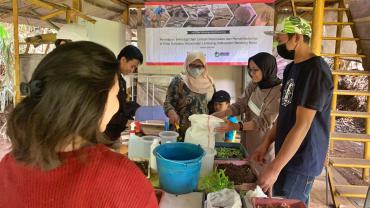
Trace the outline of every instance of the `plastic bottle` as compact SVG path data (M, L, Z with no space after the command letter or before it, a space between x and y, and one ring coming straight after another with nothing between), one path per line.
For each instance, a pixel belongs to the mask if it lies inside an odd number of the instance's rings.
M150 161L150 165L151 171L152 171L156 172L157 170L156 157L153 152L154 149L158 146L159 146L159 139L154 139L152 144L151 145L150 151L151 151Z
M129 133L130 139L137 134L134 133L136 133L135 129L136 125L135 122L132 122L130 125L130 132Z
M128 148L128 157L129 159L133 159L134 157L133 158L135 151L135 146L139 145L137 144L137 138L135 132L135 124L133 121L130 125L129 137Z

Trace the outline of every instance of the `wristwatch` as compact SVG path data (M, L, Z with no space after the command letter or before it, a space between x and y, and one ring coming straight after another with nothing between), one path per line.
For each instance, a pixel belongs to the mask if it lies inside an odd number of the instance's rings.
M242 131L243 129L243 123L242 122L238 122L239 126L239 131Z

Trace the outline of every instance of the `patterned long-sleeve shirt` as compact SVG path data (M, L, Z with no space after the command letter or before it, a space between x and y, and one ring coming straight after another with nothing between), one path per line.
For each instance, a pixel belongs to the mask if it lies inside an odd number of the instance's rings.
M205 94L201 94L197 93L191 91L184 82L180 75L176 75L173 79L170 84L167 91L166 99L164 103L164 109L167 115L170 110L174 110L178 114L180 118L180 122L179 126L180 126L179 132L180 136L179 140L182 141L184 140L186 131L190 126L189 116L196 114L208 114L208 110L207 106L208 102Z

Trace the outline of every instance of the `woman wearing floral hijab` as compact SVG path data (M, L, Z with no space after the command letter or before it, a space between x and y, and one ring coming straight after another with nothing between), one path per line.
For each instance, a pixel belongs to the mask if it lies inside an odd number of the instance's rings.
M185 63L185 69L183 73L174 77L168 88L166 99L164 105L164 109L172 124L175 126L179 126L180 141L183 141L186 131L190 125L189 116L196 114L208 114L207 104L211 99L215 91L213 80L208 74L208 70L205 55L201 52L195 51L188 54Z
M277 66L275 57L268 53L262 52L251 57L248 62L248 72L252 79L252 81L247 87L242 97L238 99L236 103L232 104L226 111L214 113L214 115L221 118L229 116L235 116L245 114L245 121L238 124L227 123L227 125L216 129L216 131L225 132L236 130L242 131L241 142L246 148L249 154L253 154L256 149L262 142L265 135L272 126L278 116L280 96L281 82L276 75L277 70ZM271 145L269 153L265 159L267 163L272 160L274 156L273 145Z

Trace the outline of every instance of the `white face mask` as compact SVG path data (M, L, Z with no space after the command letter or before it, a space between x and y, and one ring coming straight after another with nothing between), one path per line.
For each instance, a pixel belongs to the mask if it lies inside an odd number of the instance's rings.
M194 69L189 69L188 72L191 76L195 78L201 75L202 73L203 75L204 69L205 68L192 68Z

